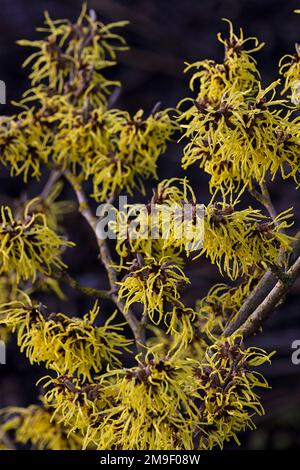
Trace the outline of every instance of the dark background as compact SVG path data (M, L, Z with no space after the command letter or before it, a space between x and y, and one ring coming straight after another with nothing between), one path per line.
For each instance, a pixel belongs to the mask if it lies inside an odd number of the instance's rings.
M222 49L216 38L216 33L228 29L220 19L224 17L232 20L236 28L242 26L247 37L254 35L267 44L257 56L264 85L277 78L279 58L286 53L293 53L294 43L300 40L300 16L293 14L293 10L300 6L297 1L264 0L89 0L89 7L95 9L102 20L108 22L127 19L131 22L123 32L131 48L130 52L122 53L114 75L123 82L123 89L117 106L133 112L141 107L150 112L156 102L161 101L164 107L175 106L178 101L189 93L187 77L183 77L183 63L207 58L222 60ZM258 430L240 435L242 448L259 449L281 449L300 448L300 367L291 364L292 341L300 338L300 284L298 280L284 306L279 308L265 326L264 334L255 338L254 344L277 352L272 365L264 371L273 388L262 395L267 415L255 419ZM28 52L15 44L16 39L37 37L34 28L42 23L44 9L48 10L53 18L68 17L75 20L79 13L81 2L76 0L0 0L0 79L6 81L8 100L18 100L27 86L27 71L20 67ZM37 394L34 384L44 371L37 367L28 367L27 361L17 353L15 345L11 344L8 350L8 364L0 367L0 406L15 405L24 406L35 401ZM96 260L96 248L93 238L85 224L76 214L67 216L66 223L71 238L81 246L66 257L73 274L81 283L98 287L106 287L106 280ZM193 304L194 300L205 294L210 286L218 279L215 268L200 260L187 269L194 286L185 294L187 303ZM269 187L278 212L293 205L299 228L300 222L300 197L293 184L277 180ZM1 202L17 197L24 191L35 195L44 182L32 182L26 188L18 178L10 179L1 168L0 177ZM180 159L182 150L180 146L171 146L169 152L160 160L160 177L181 176ZM73 315L83 314L91 306L84 297L69 289L69 301L60 306L53 298L48 299L48 308L61 309ZM206 187L207 178L196 167L188 172L200 200L206 202L209 196ZM1 114L12 111L8 104L2 107Z

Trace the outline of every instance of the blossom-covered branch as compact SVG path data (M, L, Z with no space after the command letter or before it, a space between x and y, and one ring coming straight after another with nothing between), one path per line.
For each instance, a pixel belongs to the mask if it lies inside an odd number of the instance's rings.
M41 364L51 372L41 379L40 402L24 408L9 407L0 412L0 446L5 448L27 444L39 449L181 450L222 448L230 438L238 442L238 434L253 425L254 416L264 412L257 390L268 387L267 381L253 369L270 361L272 354L257 348L246 348L244 340L263 326L264 321L285 298L300 271L300 232L293 238L292 233L295 217L291 206L277 213L271 199L267 182L286 178L299 185L299 150L300 134L299 101L292 84L300 78L300 47L296 46L295 56L285 56L280 67L284 85L278 80L263 87L254 55L264 46L255 38L245 38L242 29L237 35L230 21L227 36L217 35L224 50L224 61L204 60L186 65L193 97L184 98L175 109L164 109L160 103L149 111L138 109L132 114L116 107L121 85L107 69L114 67L118 54L128 49L124 38L116 31L127 23L103 24L85 4L77 21L53 20L47 12L41 39L19 41L20 45L35 49L23 65L30 67L30 89L23 96L14 115L0 117L0 165L9 169L11 177L22 176L25 183L50 172L49 180L34 199L23 195L11 204L0 206L0 338L7 342L14 335L19 348L31 364ZM105 291L82 285L70 275L64 254L74 246L65 228L65 215L75 210L83 217L96 238L100 261L104 266L108 287ZM216 267L221 279L200 299L185 295L194 280L188 265L204 258ZM182 169L180 177L159 179L157 161L166 151L170 140L177 141ZM210 201L202 205L202 188L193 188L183 171L195 164L209 176ZM92 206L92 200L99 204L114 203L108 232L112 240L103 239ZM65 304L65 284L87 296L92 303L85 312L71 302ZM124 210L114 202L123 191L133 199ZM65 179L72 188L70 200L62 200ZM254 209L248 202L248 191L262 204ZM115 311L107 314L103 299L112 301ZM145 204L135 204L134 198L138 191ZM123 323L117 323L118 310L124 317Z
M287 272L285 281L279 280L274 287L259 306L258 306L237 331L237 334L241 334L244 338L254 333L261 327L263 323L274 310L279 302L280 302L289 291L291 287L295 281L300 270L300 256L293 264Z

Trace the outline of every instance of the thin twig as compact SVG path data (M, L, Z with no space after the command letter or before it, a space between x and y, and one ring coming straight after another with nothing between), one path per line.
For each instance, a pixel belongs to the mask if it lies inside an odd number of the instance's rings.
M123 300L118 298L116 291L117 287L117 273L113 266L113 261L111 257L108 245L104 239L98 237L97 232L97 220L93 215L86 197L80 182L71 172L65 170L64 175L74 189L79 205L79 211L85 219L93 231L96 237L99 249L101 260L107 272L110 288L111 298L120 311L123 315L131 329L134 336L138 351L143 352L143 335L138 321L131 310L125 309L125 304Z
M107 108L109 109L113 108L120 97L122 91L122 87L120 86L119 86L115 88L110 97L108 101L108 103Z
M146 341L146 328L149 319L148 314L146 310L144 310L138 326L138 334L140 338L140 343L142 347L145 345ZM142 349L141 347L140 350Z
M50 173L48 180L41 193L40 194L40 198L44 200L47 198L53 187L55 183L59 180L62 175L60 171L56 170L52 170Z

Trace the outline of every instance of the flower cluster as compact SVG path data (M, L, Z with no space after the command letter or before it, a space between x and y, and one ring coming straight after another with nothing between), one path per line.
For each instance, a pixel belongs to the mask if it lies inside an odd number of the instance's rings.
M18 444L25 445L30 443L33 448L39 450L49 449L50 450L79 450L82 445L82 441L79 436L73 435L68 435L68 430L64 428L62 424L53 419L52 414L45 406L32 405L27 408L10 408L1 412L2 418L5 421L2 427L2 431L6 433L14 433L14 439Z
M61 313L48 313L43 306L33 304L27 295L24 300L16 301L2 305L0 313L0 324L5 326L13 332L17 331L17 339L21 352L25 353L31 363L37 363L44 362L47 368L53 369L60 375L77 373L78 375L91 380L91 374L99 373L105 365L120 365L119 355L125 351L129 351L128 347L131 342L120 333L123 325L111 325L115 315L108 319L103 326L96 326L95 321L100 309L96 304L93 309L81 319L77 318L71 318Z
M293 224L291 208L277 214L268 192L267 181L278 175L298 181L300 133L296 109L277 97L278 81L263 89L253 54L263 47L256 38L245 38L242 30L236 35L230 22L228 38L217 35L224 48L224 60L220 63L210 60L188 64L185 71L194 71L189 86L196 96L182 100L177 111L156 106L149 113L140 109L132 114L114 107L120 83L111 79L108 68L115 64L117 53L127 48L125 40L114 31L126 22L104 25L85 5L77 21L52 20L47 13L41 39L19 43L36 50L23 64L30 67L31 88L24 94L15 115L0 117L0 164L10 169L12 176L22 175L26 183L30 177L40 178L45 168L52 174L38 196L31 200L25 196L0 209L0 338L6 340L15 334L19 348L32 364L40 364L50 372L37 383L43 383L40 405L0 410L0 448L5 448L12 436L18 447L64 450L204 450L222 446L230 439L238 440L238 432L255 427L252 418L264 412L256 389L268 387L267 381L254 369L270 361L271 354L245 346L247 319L240 329L229 334L245 305L268 270L280 279L276 286L290 287L291 252L296 244L289 231ZM78 201L78 208L93 233L109 286L106 290L82 285L67 272L62 257L64 250L74 245L64 235L63 216L74 209L74 203L62 200L62 178L66 178ZM197 162L210 177L211 200L200 205L199 196L203 199L202 187L195 192L186 176L161 180L148 197L146 180L157 179L157 161L180 128L186 141L182 159L183 169ZM108 315L99 314L98 300L86 315L74 317L45 307L48 292L54 293L63 302L66 298L59 281L95 299L102 298L115 305ZM184 292L193 277L185 264L205 258L228 280L214 285L203 298L188 304ZM300 51L297 45L296 54L280 67L285 79L284 92L293 87L299 76ZM123 189L131 197L136 189L146 197L146 204L127 204L117 210L112 204ZM252 207L242 199L247 190L265 210ZM95 218L89 197L100 203ZM117 322L118 313L124 317L126 323ZM108 242L103 235L112 235ZM107 221L107 233L102 227Z
M67 20L52 20L47 12L45 16L45 26L37 29L44 34L45 38L41 40L23 40L17 41L20 45L37 49L24 63L24 67L31 64L32 70L30 76L33 86L45 86L51 92L62 95L66 94L73 100L83 103L88 99L97 105L105 103L109 90L117 84L103 76L103 70L115 64L116 52L127 48L124 39L114 32L115 28L124 26L127 22L122 22L106 25L87 13L86 3L78 19L74 24Z
M20 279L29 280L35 280L38 272L48 275L50 275L53 268L60 269L67 266L61 260L62 249L73 246L73 243L67 241L62 237L56 234L48 225L46 216L40 212L31 212L31 207L35 204L36 200L32 200L26 206L23 212L19 217L15 218L10 208L6 206L1 206L0 219L0 274L6 273L12 270L15 272L17 283Z
M229 28L229 37L223 38L219 32L218 39L224 48L224 59L222 63L218 63L213 60L203 60L187 65L185 72L196 69L190 81L190 87L192 91L196 90L198 94L197 99L212 102L217 104L221 102L224 94L233 89L238 92L248 92L253 93L257 90L259 81L259 74L257 70L255 59L252 57L252 53L260 50L265 45L260 43L256 37L245 38L242 29L240 29L239 36L234 33L233 26L228 20ZM247 47L249 42L252 42L252 47Z
M26 183L29 176L36 177L40 175L40 167L42 163L46 163L48 159L47 136L40 122L36 120L35 116L32 110L28 108L17 115L12 117L0 117L0 161L2 165L9 166L12 175L18 175L22 174Z
M217 284L212 287L204 298L196 302L196 312L198 312L198 320L194 326L194 343L199 342L201 339L208 340L208 343L223 333L227 323L233 319L244 302L250 294L253 288L259 280L263 271L258 269L250 276L236 286L232 286L225 284ZM204 348L208 345L206 342Z
M144 259L140 256L136 256L138 257L127 267L128 273L119 283L119 290L118 294L119 298L125 300L125 311L128 311L132 304L137 302L143 304L143 309L153 321L158 323L162 320L164 313L164 308L166 303L177 303L180 296L180 289L190 282L181 267L166 257L159 260L150 257Z
M187 179L172 178L166 180L162 180L153 191L152 199L146 204L128 204L120 211L116 211L116 219L109 224L110 229L115 235L116 241L116 250L121 258L127 257L131 252L154 257L158 259L164 256L169 256L181 265L181 253L189 254L201 248L204 236L203 229L203 205L197 205L195 194Z
M141 109L132 117L126 112L115 110L110 110L103 116L102 127L101 149L94 153L91 164L91 172L93 176L94 196L96 200L103 201L123 189L132 194L133 189L137 188L144 193L143 179L156 178L157 159L166 149L166 144L177 127L169 115L168 110L153 112L148 117L144 117L144 113Z
M147 118L141 109L132 116L127 112L110 108L109 95L120 86L119 82L108 80L103 74L106 68L114 65L117 51L126 49L125 42L122 37L114 33L114 29L126 23L122 22L109 25L104 25L86 12L85 6L78 20L74 25L68 21L53 21L46 13L46 27L39 29L47 36L43 39L34 41L18 41L22 45L36 48L37 52L30 56L24 65L33 64L30 76L32 87L24 96L20 104L22 111L11 117L2 117L0 124L0 161L11 169L12 176L22 174L26 182L29 176L40 177L43 165L52 165L61 170L68 169L86 179L91 178L93 182L93 196L98 201L104 201L122 189L130 193L136 188L143 191L143 179L157 176L156 171L157 159L166 149L166 144L178 127L169 110L159 110L157 105Z
M196 383L198 388L198 396L196 403L201 414L201 422L195 432L196 448L211 448L216 445L223 447L223 443L233 437L238 444L237 432L244 431L246 427L255 428L252 418L253 414L261 414L265 413L254 389L269 387L263 376L252 368L270 361L270 356L263 351L256 348L243 349L240 338L236 337L218 342L211 347L206 354L203 362L195 368Z
M94 448L91 444L91 440L86 438L88 435L99 436L99 428L102 422L102 412L112 404L103 394L101 384L93 382L82 383L78 378L70 376L58 376L57 378L49 377L43 378L43 386L45 390L43 397L43 402L51 412L52 418L67 429L70 435L79 435L82 441L81 448Z
M270 356L254 348L244 349L239 340L233 339L217 343L203 362L183 359L177 354L162 357L153 349L148 351L145 360L133 368L112 371L100 377L99 382L82 384L73 378L64 376L56 379L48 379L45 385L47 389L44 399L49 409L54 408L54 419L83 439L83 448L113 450L144 450L167 449L165 450L210 449L216 445L222 447L224 442L241 430L253 425L251 418L254 412L261 414L263 410L254 389L267 386L266 380L251 369L269 360Z
M235 210L234 206L223 202L219 204L211 204L206 207L205 216L205 236L203 248L200 254L205 253L212 263L217 265L221 273L226 273L231 279L235 279L239 276L250 273L255 268L265 268L274 263L278 260L280 249L290 250L292 238L282 230L289 227L293 224L289 220L292 216L289 210L278 215L274 220L270 220L259 211L250 207L240 211Z

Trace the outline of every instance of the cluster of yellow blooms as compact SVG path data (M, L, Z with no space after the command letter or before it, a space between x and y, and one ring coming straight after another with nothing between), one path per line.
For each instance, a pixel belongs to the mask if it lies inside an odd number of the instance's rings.
M49 275L54 267L59 269L65 266L60 257L62 248L73 246L73 243L67 241L56 233L48 226L47 219L44 213L38 212L30 213L30 207L37 201L33 200L27 204L24 211L19 217L15 218L10 208L6 206L1 206L0 247L0 274L7 273L12 270L15 272L17 282L21 279L35 280L38 272Z
M198 98L215 102L220 102L229 89L233 89L237 92L241 92L249 90L250 93L254 93L258 90L259 74L257 68L255 59L251 55L252 53L260 50L265 44L259 42L256 37L245 38L242 29L239 33L239 36L235 34L231 22L227 21L229 25L229 37L223 38L219 32L218 39L224 46L224 58L223 63L217 63L213 60L204 60L191 64L187 64L185 72L196 69L190 81L190 87L193 92L196 86L199 93ZM248 49L246 44L252 41L252 46Z
M91 380L91 372L100 372L104 365L121 365L118 357L122 351L129 351L128 346L132 343L119 333L123 325L111 325L115 315L108 319L104 326L96 326L95 323L99 310L97 305L81 319L77 318L71 318L61 313L48 313L42 305L34 305L27 295L23 301L15 301L1 305L0 316L0 325L5 325L11 332L17 332L17 341L21 352L25 352L31 363L45 362L46 367L55 370L59 375L70 374L76 374L81 377Z
M84 8L76 24L72 24L68 21L54 21L46 14L46 27L40 30L48 35L41 41L19 41L20 45L32 47L39 50L31 55L24 65L33 64L30 76L32 87L24 96L20 104L22 111L14 116L1 118L0 135L0 161L9 166L13 175L23 174L25 182L29 175L39 177L42 164L53 165L63 170L68 168L80 175L84 179L92 178L94 187L93 195L97 201L104 201L123 188L130 194L135 187L143 191L142 178L156 177L156 163L158 158L166 149L166 144L177 127L175 120L171 118L168 110L155 110L146 118L142 109L132 117L127 112L110 108L109 94L121 84L106 79L102 71L115 64L116 51L126 49L124 39L113 32L116 27L123 26L123 22L105 26L101 22L92 20Z
M254 426L251 419L254 412L261 414L263 410L253 389L257 387L267 387L267 383L259 373L249 370L269 360L270 356L255 348L243 349L238 338L216 343L211 353L206 355L203 361L181 359L176 353L169 357L160 357L154 350L149 350L144 362L140 362L135 368L115 370L101 376L98 382L82 384L75 378L64 376L48 379L45 385L47 391L42 400L43 407L32 406L27 409L10 409L4 430L16 429L15 439L21 443L30 441L39 447L46 447L51 449L66 448L139 450L144 449L210 449L217 444L222 448L228 438L233 437L237 440L236 433L244 429L246 425Z
M139 258L128 267L129 272L120 283L119 296L120 299L124 298L126 300L125 307L126 312L134 302L141 302L152 321L160 322L164 314L164 302L175 303L179 297L179 288L190 282L182 269L171 260L167 258L163 258L157 261L153 258L146 258L141 261L141 257L137 257ZM155 320L154 312L158 312L158 318Z
M184 251L188 255L202 245L204 235L202 222L204 211L204 205L198 205L199 209L197 211L197 201L193 190L186 178L173 178L162 180L153 191L153 196L148 204L127 204L124 209L116 212L115 220L111 221L109 229L115 234L117 252L121 258L127 257L130 252L146 254L157 259L166 256L172 256L180 264L180 255Z
M37 405L32 405L27 408L12 408L8 411L3 413L5 424L2 429L2 432L15 432L15 439L19 444L24 445L29 442L38 450L48 449L59 450L76 450L80 448L82 441L78 436L68 435L68 431L64 428L62 424L54 420L51 412L45 405L41 406Z
M243 303L247 298L256 284L261 274L260 270L255 270L252 275L247 278L237 286L232 287L226 284L217 284L212 287L208 293L207 296L196 302L196 310L199 316L198 325L195 326L201 334L205 336L210 340L214 339L214 333L219 335L223 332L228 320L233 319L238 312Z
M279 64L280 68L280 73L284 76L285 82L283 92L291 91L291 98L294 104L299 104L299 96L300 92L299 88L300 66L300 49L299 44L295 43L295 52L293 55L289 54L286 55L281 59ZM295 13L299 14L300 10L295 10Z
M105 242L98 237L99 250L111 284L105 296L116 304L132 330L135 341L128 340L125 324L116 323L116 313L100 320L98 302L81 318L50 312L39 300L39 292L51 291L64 300L57 273L66 268L62 258L64 250L75 245L66 238L62 225L62 216L74 209L74 203L60 200L63 184L59 181L31 201L22 199L0 209L0 337L7 340L15 333L18 346L32 364L40 364L52 372L42 379L43 387L40 403L24 408L10 408L0 411L0 446L4 449L7 435L20 446L29 445L38 449L93 449L178 450L223 448L224 443L248 427L254 428L253 415L264 413L256 389L269 387L264 378L252 369L270 360L271 355L254 348L245 348L242 337L235 333L226 338L225 331L266 271L272 266L284 270L293 240L289 233L292 222L291 209L276 215L251 207L237 208L246 189L253 195L260 187L263 202L266 178L277 176L299 178L299 118L295 117L296 105L277 98L278 81L262 89L256 62L252 55L263 46L256 38L245 38L242 31L237 35L229 22L229 38L218 37L225 50L223 63L208 60L187 65L186 71L193 70L190 87L197 97L184 99L175 110L162 110L156 105L148 115L142 109L133 114L114 108L114 93L121 84L108 78L107 69L115 64L117 52L127 49L124 39L114 31L125 22L104 25L84 6L78 21L52 20L47 13L42 40L20 41L21 45L36 49L24 65L31 65L31 88L21 99L19 112L9 117L0 117L0 164L9 168L12 176L39 177L45 168L67 178L77 195L81 211L97 235L96 222L83 191L85 181L89 180L90 195L98 202L111 202L123 189L131 196L135 190L145 193L144 180L157 178L157 162L176 132L185 143L182 165L184 169L196 162L210 175L211 200L205 205L197 203L196 195L186 177L159 181L145 205L128 204L125 211L114 209L115 219L109 222L109 228L115 236L115 256L110 257ZM206 296L191 306L186 305L184 290L191 283L185 267L186 260L206 257L228 281L213 286ZM297 45L296 54L280 66L285 79L284 93L293 88L300 75L300 53ZM188 233L184 216L189 216Z
M205 227L204 231L205 235L203 251L210 259L212 263L217 264L221 272L225 272L230 278L235 279L239 276L249 273L255 267L265 267L276 262L278 257L279 250L282 248L288 250L293 239L282 231L291 226L288 220L293 215L288 211L284 212L271 221L258 210L255 210L250 207L244 210L236 211L233 206L223 203L207 206L205 214Z

